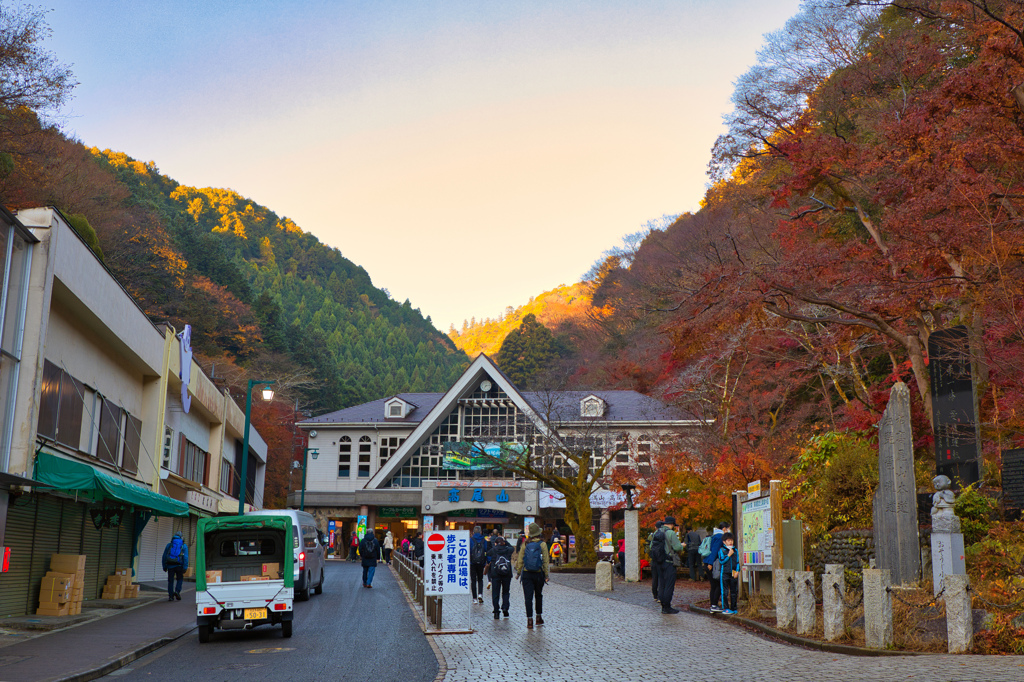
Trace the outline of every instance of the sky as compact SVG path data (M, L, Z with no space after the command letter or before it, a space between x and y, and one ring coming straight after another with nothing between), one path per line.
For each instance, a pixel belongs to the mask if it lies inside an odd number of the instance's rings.
M706 188L706 166L736 79L753 64L764 33L780 28L798 10L799 0L470 1L161 0L36 0L51 9L49 48L71 66L80 84L64 114L63 128L87 145L127 152L185 185L230 188L290 219L359 265L397 301L408 299L443 331L465 319L493 317L556 285L575 282L610 248L654 218L696 210Z

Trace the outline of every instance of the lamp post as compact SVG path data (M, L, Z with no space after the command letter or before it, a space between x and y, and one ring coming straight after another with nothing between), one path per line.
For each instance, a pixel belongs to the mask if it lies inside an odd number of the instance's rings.
M304 511L304 501L306 485L307 455L311 452L314 460L318 459L319 452L317 448L312 448L306 447L304 450L302 469L302 486L300 502L300 511Z
M238 515L244 515L247 480L247 474L249 434L251 417L251 400L253 388L258 385L265 386L261 391L263 401L273 400L274 390L267 387L275 381L250 379L247 386L243 442L243 453L240 476L239 508Z

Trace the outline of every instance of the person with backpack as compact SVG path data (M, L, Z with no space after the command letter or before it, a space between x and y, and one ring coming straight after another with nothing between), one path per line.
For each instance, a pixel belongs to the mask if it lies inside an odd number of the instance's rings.
M413 557L419 564L422 568L424 563L424 543L421 531L416 531L413 537L412 543L412 553Z
M394 538L392 533L389 529L385 536L383 546L383 558L387 565L391 565L391 558L394 548Z
M359 543L356 531L352 531L349 544L349 552L348 561L352 562L356 561L357 557L357 551Z
M702 563L699 551L702 540L697 530L688 528L686 536L685 543L687 550L687 564L689 571L690 581L698 581L698 568Z
M544 625L544 620L542 616L543 606L542 590L548 579L550 570L548 548L543 540L541 527L536 523L530 523L528 530L528 536L515 560L514 568L523 585L528 630L534 628L534 600L536 604L537 625Z
M738 555L734 547L734 535L730 532L725 532L722 536L722 545L719 550L716 569L718 573L719 589L721 597L721 612L728 615L735 615L737 611L738 582L740 565Z
M562 545L559 536L556 535L553 539L550 551L550 560L557 566L561 565L561 559L563 551Z
M361 564L363 568L363 576L362 580L364 588L371 588L381 546L373 530L367 529L362 540L359 544L359 551L361 558Z
M473 535L470 540L470 582L473 602L483 604L483 579L484 571L487 560L488 544L481 531L481 526L475 526Z
M720 584L714 569L714 565L718 558L718 554L722 544L722 539L725 533L731 531L731 526L729 522L722 522L714 531L713 536L710 536L710 540L705 539L708 545L708 554L703 554L704 544L702 543L701 552L710 580L710 610L714 612L720 612L721 608L718 605L720 598Z
M664 519L663 528L656 532L652 540L651 556L652 560L652 571L656 565L659 571L659 601L661 602L663 614L675 614L680 612L671 606L676 580L676 569L681 564L680 553L684 550L675 531L675 517L669 516Z
M491 581L493 614L495 620L499 619L499 607L505 618L509 618L510 598L510 588L513 572L513 549L501 535L495 537L492 546L487 555L487 563L485 569Z
M184 574L189 564L189 555L188 548L183 539L181 533L175 533L171 540L165 548L162 558L162 568L167 572L168 580L168 601L181 600L180 592L183 584Z
M659 519L655 525L655 530L648 537L646 550L650 563L652 579L652 595L655 602L659 602L658 584L659 586L659 572L658 567L653 560L651 553L652 547L652 542L655 535L663 526L664 522Z

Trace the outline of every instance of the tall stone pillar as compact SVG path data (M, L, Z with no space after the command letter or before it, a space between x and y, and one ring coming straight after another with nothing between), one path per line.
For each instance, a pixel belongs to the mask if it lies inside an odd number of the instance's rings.
M865 627L865 643L868 648L881 649L890 647L893 642L893 620L892 597L889 591L891 584L890 572L886 569L863 569L863 596Z
M796 629L798 634L811 634L815 630L817 613L814 583L814 573L810 571L794 571L796 618Z
M845 596L845 566L841 564L826 564L825 572L822 576L823 610L823 623L824 637L826 641L834 641L842 636L845 630L845 608L842 600Z
M625 578L627 582L638 582L641 578L639 562L640 550L639 551L640 541L639 536L640 532L638 510L625 510Z
M943 579L943 597L946 609L948 653L968 653L973 646L973 623L968 575L963 574L946 574Z
M774 591L776 611L777 626L782 629L791 629L795 626L796 612L796 596L794 582L794 571L789 569L775 569L774 574Z
M601 512L599 530L599 532L604 533L611 532L611 515L609 509L602 509Z

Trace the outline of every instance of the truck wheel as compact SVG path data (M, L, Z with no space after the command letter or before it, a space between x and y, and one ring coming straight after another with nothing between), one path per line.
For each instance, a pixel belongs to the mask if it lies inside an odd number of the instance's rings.
M198 626L198 638L200 643L208 643L210 639L211 629L209 624L202 624Z
M292 621L282 621L282 631L283 637L288 638L292 637L293 629L292 627L293 623Z
M318 584L314 590L314 593L319 595L323 593L323 588L324 574L322 569L320 575L320 579Z
M297 596L299 601L307 601L310 599L311 587L310 585L311 581L311 576L307 573L305 577L305 585L304 589L299 592Z

